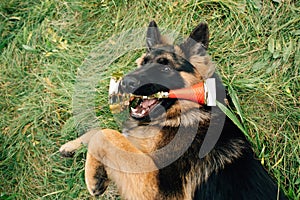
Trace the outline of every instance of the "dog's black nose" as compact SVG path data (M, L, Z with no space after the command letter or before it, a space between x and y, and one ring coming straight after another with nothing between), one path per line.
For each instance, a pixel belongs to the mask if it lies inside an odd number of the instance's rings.
M140 83L135 77L131 76L125 76L121 82L121 86L123 90L129 93L133 93L136 88L137 90L137 86L138 87Z

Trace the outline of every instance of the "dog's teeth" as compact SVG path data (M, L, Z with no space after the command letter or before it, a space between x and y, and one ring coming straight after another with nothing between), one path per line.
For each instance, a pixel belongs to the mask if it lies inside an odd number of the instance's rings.
M131 107L131 111L134 113L138 112L137 111L137 109Z
M146 110L142 110L142 113L140 114L144 115L146 112Z

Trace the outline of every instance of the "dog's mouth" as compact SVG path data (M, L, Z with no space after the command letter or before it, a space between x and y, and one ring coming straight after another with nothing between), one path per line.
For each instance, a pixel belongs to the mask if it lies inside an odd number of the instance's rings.
M177 99L168 99L168 93L169 89L160 85L148 84L144 85L133 91L127 91L122 88L120 84L121 79L112 78L110 82L109 93L109 108L113 114L124 114L125 110L128 115L134 119L141 121L148 121L158 117L161 113L167 110Z
M163 101L160 99L154 98L148 99L145 97L138 97L132 96L130 99L129 106L130 108L129 113L130 111L130 116L136 119L141 119L147 117L150 113L153 110Z

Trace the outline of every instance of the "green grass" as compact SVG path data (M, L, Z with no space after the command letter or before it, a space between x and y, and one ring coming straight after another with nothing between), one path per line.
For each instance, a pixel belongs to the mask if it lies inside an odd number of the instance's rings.
M78 70L87 56L102 41L127 29L145 27L151 19L155 19L160 27L186 34L190 32L200 21L208 21L211 33L211 39L209 52L217 66L224 83L230 85L232 94L236 97L236 114L242 119L244 128L248 131L254 150L265 166L280 184L290 199L299 199L300 189L300 150L299 82L300 56L300 2L296 0L275 1L258 1L254 0L236 1L230 0L184 1L162 2L156 1L117 1L49 0L41 1L1 0L0 5L0 105L0 199L88 199L89 195L86 189L83 170L86 148L76 154L74 159L62 159L58 152L60 145L82 133L79 123L73 117L72 98ZM107 98L102 91L107 89L107 76L97 85L97 115L103 127L117 127L107 108ZM126 54L112 65L111 70L120 67L132 67L134 59L141 53ZM105 194L104 199L119 199L113 185Z

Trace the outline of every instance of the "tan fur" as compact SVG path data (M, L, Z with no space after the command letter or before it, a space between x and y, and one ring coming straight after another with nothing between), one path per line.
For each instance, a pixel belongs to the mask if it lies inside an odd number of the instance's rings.
M211 60L208 56L204 56L194 55L190 57L189 61L198 71L204 80L212 76L215 71L215 67Z
M157 169L152 159L137 148L123 135L117 131L109 129L102 130L93 130L88 132L79 138L69 142L61 147L60 152L72 149L73 151L79 148L80 144L84 143L88 143L88 152L85 170L85 178L89 192L93 195L93 191L96 183L95 176L97 167L104 164L108 176L116 183L121 194L127 199L135 199L131 197L137 197L136 199L144 200L151 199L155 199L158 193L157 178Z
M145 173L128 173L120 172L120 171L109 168L107 168L107 172L109 177L115 182L122 197L129 200L150 200L155 199L158 194L157 177L157 171Z
M127 139L136 147L141 151L144 153L150 153L156 150L156 145L161 138L162 137L160 129L160 127L156 126L144 126L140 127L137 127L132 130L129 130L125 132L123 130L123 134L125 134Z
M163 35L160 35L160 40L162 45L172 45L172 41L170 41L170 40L167 36Z
M195 74L195 75L190 73L184 72L180 72L180 74L183 79L185 83L185 87L189 87L200 82L202 79L202 78L199 73Z
M145 56L146 56L146 54L142 54L142 56L137 59L136 59L135 63L136 61L137 67L141 67L143 61Z
M100 131L92 137L88 145L88 150L96 159L100 161L107 166L116 170L128 172L152 171L157 169L152 159L137 148L123 135L117 131L110 129L105 129Z
M174 46L175 54L183 58L185 57L183 52L179 46L175 45Z
M72 153L73 153L80 148L82 144L88 144L88 141L89 143L91 137L100 130L98 129L94 129L85 133L85 134L78 138L74 140L70 141L63 145L61 147L59 151L63 154L65 153L63 152Z
M93 155L88 152L87 154L85 166L85 181L89 192L93 195L93 191L95 191L97 190L96 185L100 178L101 180L99 181L103 181L103 187L107 187L109 183L109 179L108 181L107 177L97 177L102 175L96 172L98 171L100 167L104 167L102 163L96 159ZM94 175L99 175L97 176Z
M173 61L173 59L171 55L167 53L160 55L155 58L155 60L159 60L161 58L165 58L171 62ZM177 64L178 63L174 63L172 64L176 66ZM178 66L179 68L179 65Z

